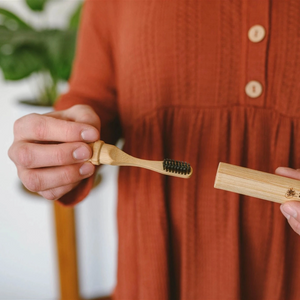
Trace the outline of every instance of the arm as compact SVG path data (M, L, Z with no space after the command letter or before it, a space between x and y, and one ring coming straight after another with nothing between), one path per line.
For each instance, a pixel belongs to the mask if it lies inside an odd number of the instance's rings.
M67 109L76 104L85 104L91 106L95 111L101 120L101 139L110 144L114 144L120 136L120 130L117 106L118 108L115 81L115 73L112 52L112 37L111 32L114 26L113 17L114 10L113 1L107 0L96 1L94 0L86 0L84 4L76 51L76 55L70 80L70 87L69 92L61 97L56 103L55 108L57 110Z
M113 27L113 17L114 7L111 1L99 1L87 0L84 5L76 52L76 57L74 62L72 75L70 81L70 91L59 99L55 107L56 110L67 109L76 104L86 104L92 107L101 120L101 139L107 143L115 144L121 135L121 131L118 116L116 92L112 53L112 40L111 31ZM84 180L74 189L59 200L63 205L73 205L84 199L88 194L93 184L93 177Z
M68 93L62 96L58 101L55 107L56 111L46 115L28 115L16 121L14 129L15 139L9 151L9 155L17 167L19 176L24 185L30 190L37 192L47 199L54 200L58 199L63 205L74 205L83 199L89 192L92 187L94 168L90 163L86 162L91 156L91 151L85 143L94 141L100 138L109 143L114 143L118 138L120 134L116 101L116 95L110 45L109 20L111 2L87 0L84 6L75 60Z

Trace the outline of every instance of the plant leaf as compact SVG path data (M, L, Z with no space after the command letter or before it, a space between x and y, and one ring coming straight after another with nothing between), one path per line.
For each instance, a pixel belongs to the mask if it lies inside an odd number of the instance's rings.
M33 72L37 71L44 68L46 59L42 57L45 55L45 46L43 43L42 37L43 33L26 28L19 29L15 31L10 31L4 26L0 26L0 68L2 69L5 79L10 80L16 80L24 78L28 76Z
M10 30L14 31L20 28L34 29L32 27L19 17L13 13L5 9L1 8L0 9L0 24L5 26L6 27Z
M79 25L81 12L82 10L83 3L81 1L73 13L70 18L69 25L69 29L77 29Z
M45 5L48 0L25 0L29 8L34 11L43 11Z
M49 30L48 32L44 32L43 35L45 39L45 47L47 50L47 67L50 71L53 78L57 80L68 80L70 76L74 55L75 51L76 35L76 30L67 30L63 31L59 30Z
M19 80L24 78L30 75L31 73L39 71L44 68L44 64L43 59L40 54L41 54L39 50L33 47L27 46L23 46L16 49L11 53L7 55L0 55L0 67L3 72L5 80Z
M28 44L35 45L40 45L43 41L43 36L42 38L43 33L39 31L35 31L30 29L21 29L12 32L5 27L0 25L0 47L7 44L15 48L25 44L28 45ZM1 56L1 52L0 50L0 54Z

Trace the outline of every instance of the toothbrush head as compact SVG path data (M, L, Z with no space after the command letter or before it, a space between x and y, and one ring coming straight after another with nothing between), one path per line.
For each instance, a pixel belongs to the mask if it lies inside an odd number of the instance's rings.
M191 168L190 164L183 162L170 159L164 159L163 164L163 168L166 172L170 172L178 174L188 175L190 174L192 169Z

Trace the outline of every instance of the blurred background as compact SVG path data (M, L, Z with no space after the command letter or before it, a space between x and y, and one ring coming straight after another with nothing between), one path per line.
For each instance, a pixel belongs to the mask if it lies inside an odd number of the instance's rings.
M44 113L50 111L58 95L68 90L68 80L74 55L76 37L82 4L82 0L0 0L0 111L1 135L0 202L0 299L60 299L59 274L57 242L55 227L53 203L26 191L18 179L15 165L8 159L7 152L13 140L13 123L18 118L31 112ZM96 178L95 187L84 201L76 206L75 211L79 285L81 298L88 299L111 294L115 285L117 245L116 214L116 181L118 169L109 165L101 168Z

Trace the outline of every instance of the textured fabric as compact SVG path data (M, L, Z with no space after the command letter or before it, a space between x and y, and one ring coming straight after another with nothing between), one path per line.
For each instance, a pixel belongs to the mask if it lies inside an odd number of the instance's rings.
M198 1L184 0L106 1L88 0L85 5L76 59L69 92L60 99L56 109L62 109L78 103L86 103L93 106L102 119L102 140L113 143L122 135L125 140L124 150L131 155L142 158L160 160L168 158L189 162L195 170L192 179L186 180L165 176L139 168L121 167L119 177L118 216L119 242L117 286L114 293L115 299L130 300L202 299L207 300L242 299L285 300L300 299L300 237L292 231L280 212L278 204L213 189L217 165L221 161L273 173L277 166L300 167L300 149L300 1L264 0ZM59 201L67 205L74 205L85 197L91 187L91 178ZM248 30L257 23L266 29L266 37L259 44L248 40ZM263 85L263 94L257 98L249 98L245 92L245 85L251 80L257 80Z

